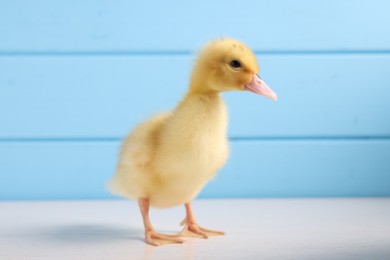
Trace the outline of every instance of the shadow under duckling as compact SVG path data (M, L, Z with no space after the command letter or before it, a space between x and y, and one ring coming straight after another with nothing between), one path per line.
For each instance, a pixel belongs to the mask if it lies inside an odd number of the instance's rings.
M194 67L190 80L188 93L172 112L160 114L144 122L134 129L123 143L116 172L109 185L113 193L138 201L144 223L146 243L156 246L167 243L183 243L182 236L199 236L205 238L215 235L223 235L223 232L206 229L197 224L191 206L191 202L205 185L227 161L228 155L227 122L227 110L220 93L224 91L250 91L277 100L277 96L258 75L259 69L256 59L252 51L246 45L236 40L227 38L212 41L206 45L200 53ZM182 223L184 227L182 232L176 235L169 235L158 233L154 230L149 218L149 207L166 208L176 206L184 203L186 211L186 216Z

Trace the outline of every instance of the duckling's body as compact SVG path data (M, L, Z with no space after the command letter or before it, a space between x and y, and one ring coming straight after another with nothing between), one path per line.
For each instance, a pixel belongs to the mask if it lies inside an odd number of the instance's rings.
M276 95L258 76L258 67L256 59L250 49L240 42L230 39L221 39L209 43L200 53L191 76L188 92L180 103L172 112L157 115L146 121L133 130L123 144L116 173L109 186L113 192L129 198L138 200L145 228L145 241L153 246L162 243L180 243L184 241L177 237L184 235L199 236L206 238L211 235L222 235L222 232L205 229L197 224L192 211L191 202L204 186L226 162L228 155L227 132L227 114L225 105L219 94L224 91L247 90L272 98L276 100ZM149 206L163 208L175 206L184 203L186 210L185 227L180 235L166 235L155 232L149 219Z
M218 94L209 95L189 93L173 112L158 115L145 122L133 131L126 140L122 148L121 156L118 166L116 175L112 183L112 189L116 192L132 199L143 197L149 198L151 206L162 208L171 207L186 203L192 200L225 162L228 155L228 148L226 132L227 124L227 116L225 104Z

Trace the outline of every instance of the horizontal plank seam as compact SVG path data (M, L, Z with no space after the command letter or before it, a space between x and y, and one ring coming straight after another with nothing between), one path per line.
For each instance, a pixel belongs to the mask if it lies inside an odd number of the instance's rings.
M138 50L134 51L0 51L0 56L185 56L192 55L196 52L186 50L180 51L169 50L165 51L157 51ZM384 49L382 50L254 50L255 54L262 55L357 55L390 55L390 50Z
M238 142L243 141L349 141L382 140L390 140L390 136L251 136L245 137L237 136L228 137L230 141ZM117 137L47 137L38 137L36 138L0 138L0 143L27 142L27 143L42 142L119 142L124 139Z
M330 140L390 140L390 136L261 136L255 137L257 136L249 137L251 136L245 137L234 137L235 136L228 138L232 141L250 141L255 140L253 141L260 140L288 140L292 141L297 140L297 141L308 140L325 140L323 141Z

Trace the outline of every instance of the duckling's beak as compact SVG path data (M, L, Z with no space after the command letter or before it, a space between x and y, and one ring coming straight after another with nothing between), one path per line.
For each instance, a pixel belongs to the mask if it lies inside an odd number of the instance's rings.
M277 95L258 75L254 75L252 81L249 83L245 85L245 90L247 90L257 94L259 94L272 99L275 101L277 101Z

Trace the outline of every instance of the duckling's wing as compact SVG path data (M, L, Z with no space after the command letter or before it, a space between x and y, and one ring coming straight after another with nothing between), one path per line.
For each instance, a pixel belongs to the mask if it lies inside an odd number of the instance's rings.
M163 113L158 115L157 115L144 122L134 129L131 134L127 137L122 146L121 151L119 163L121 165L143 166L147 164L152 160L158 145L158 140L161 129L167 119L171 115L168 113Z
M169 113L164 113L151 118L138 126L132 132L126 139L123 144L121 149L119 161L113 178L108 182L107 187L112 193L126 197L131 199L135 199L146 196L150 182L153 178L153 176L149 174L149 167L146 167L153 159L156 150L158 146L158 138L162 127L169 116Z

